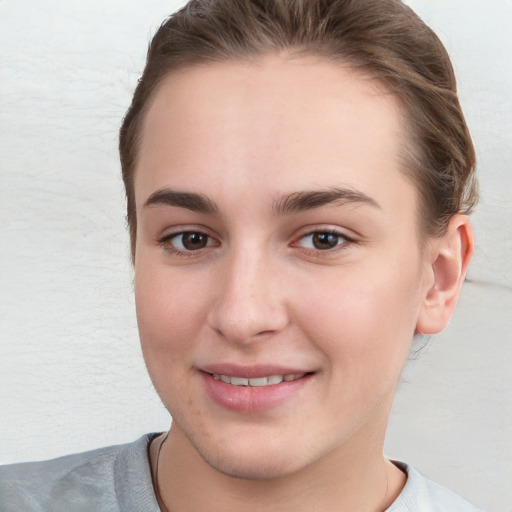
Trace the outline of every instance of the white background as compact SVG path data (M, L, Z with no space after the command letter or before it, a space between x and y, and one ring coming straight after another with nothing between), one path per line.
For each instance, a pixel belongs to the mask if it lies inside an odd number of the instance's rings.
M149 37L161 21L180 4L175 1L105 0L0 0L0 463L41 459L135 439L145 432L167 429L169 420L147 377L138 345L127 234L124 219L124 198L117 153L117 131L142 68ZM512 2L508 0L412 0L408 3L436 30L449 49L459 78L461 98L478 152L482 200L474 219L477 238L476 256L455 317L447 331L434 339L407 364L391 416L386 453L415 465L429 477L449 487L490 512L512 512L512 83Z

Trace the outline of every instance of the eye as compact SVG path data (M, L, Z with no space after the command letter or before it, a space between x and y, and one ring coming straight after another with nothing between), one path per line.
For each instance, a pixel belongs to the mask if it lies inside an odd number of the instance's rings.
M310 233L300 238L299 243L303 248L319 251L324 251L331 250L351 240L341 234L336 232L326 231L320 231L316 232Z
M210 246L216 245L215 241L208 235L204 233L196 231L187 231L166 236L158 242L169 250L180 253L181 252L191 252L200 250Z

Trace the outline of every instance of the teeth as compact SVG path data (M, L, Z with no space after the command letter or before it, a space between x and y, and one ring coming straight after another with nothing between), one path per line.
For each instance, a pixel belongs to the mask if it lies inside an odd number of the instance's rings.
M248 386L249 384L249 379L245 378L235 377L231 377L230 379L230 383L236 386Z
M257 387L261 387L269 385L268 377L262 377L260 378L253 378L249 379L249 382L250 386ZM231 382L233 383L233 378Z
M232 377L224 375L213 374L213 378L232 385L239 386L262 387L272 385L276 385L284 381L289 382L302 378L306 373L298 373L300 374L274 375L264 377L252 378Z
M269 385L273 385L281 383L284 379L284 377L280 375L275 375L267 377L268 383Z

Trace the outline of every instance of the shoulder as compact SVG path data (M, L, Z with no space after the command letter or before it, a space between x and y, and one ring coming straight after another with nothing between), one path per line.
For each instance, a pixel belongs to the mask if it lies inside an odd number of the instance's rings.
M404 471L407 475L407 482L402 492L397 499L386 512L414 512L418 511L425 512L482 512L482 511L451 491L429 480L412 467L402 462L394 461L394 464Z
M124 510L123 503L129 504L128 510L159 510L153 491L147 449L149 443L155 434L148 434L132 443L107 447L91 451L66 456L46 461L15 464L0 467L0 512L34 511L88 511L93 510L102 512Z

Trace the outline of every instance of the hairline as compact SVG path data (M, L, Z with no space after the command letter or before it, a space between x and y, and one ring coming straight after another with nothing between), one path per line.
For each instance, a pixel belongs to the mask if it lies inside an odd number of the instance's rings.
M421 187L420 181L416 176L421 170L419 150L414 141L416 137L412 113L405 100L405 95L400 95L397 87L394 91L391 86L373 70L363 66L355 60L343 55L337 56L313 47L290 46L285 48L265 48L261 50L239 55L235 54L225 56L218 54L198 57L185 62L177 63L171 68L162 73L154 83L144 104L133 121L131 129L136 131L133 166L130 178L130 183L134 209L131 221L133 225L132 260L134 261L135 255L137 228L137 210L135 202L135 179L137 172L142 141L147 116L164 82L174 75L190 69L194 69L216 65L239 63L249 65L256 65L268 56L285 56L289 58L311 57L342 66L354 73L358 78L372 81L386 93L392 96L398 107L397 112L401 128L398 134L402 142L398 156L399 170L410 182L416 192L416 213L417 235L420 247L425 247L430 239L441 236L443 232L433 232L426 227L428 223L422 220L428 209Z

